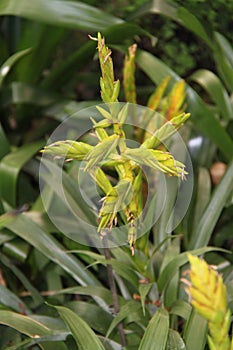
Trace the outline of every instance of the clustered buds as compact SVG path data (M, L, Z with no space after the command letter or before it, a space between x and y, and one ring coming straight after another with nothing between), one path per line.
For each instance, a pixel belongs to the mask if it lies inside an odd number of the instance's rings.
M111 56L111 52L105 44L104 40L99 33L97 39L100 65L102 74L100 81L102 99L107 104L103 107L97 105L96 108L103 118L97 122L91 118L93 125L93 130L99 142L94 146L81 142L68 140L64 141L58 141L44 148L43 152L58 157L63 157L69 160L76 160L84 162L84 171L88 172L94 179L99 187L103 192L102 205L98 214L98 232L101 232L119 224L119 216L121 223L128 226L128 240L133 254L137 235L137 220L142 213L143 207L143 166L163 172L167 175L180 177L183 179L186 173L183 164L175 159L167 150L157 150L156 148L176 131L185 122L189 115L184 113L175 116L169 121L160 126L150 137L144 139L140 147L136 148L129 148L126 142L126 138L124 129L124 125L128 116L128 103L123 106L117 102L119 91L119 81L114 81L113 65ZM129 55L125 62L125 77L130 72L134 72L134 62L136 46L132 46L129 51ZM131 101L136 100L134 80L128 81L127 89L128 99ZM112 184L107 174L109 168L114 169L118 176L118 181L116 185ZM158 95L162 94L161 90L153 99L158 99ZM167 86L164 82L162 90ZM155 106L155 101L150 102Z
M231 314L230 309L227 308L227 296L226 287L223 282L222 276L216 271L216 269L209 265L203 260L195 256L190 255L188 256L191 268L189 273L190 281L185 281L188 286L186 290L191 299L191 303L198 313L204 317L208 321L209 333L208 339L210 350L233 350L233 346L230 345L230 340L228 336L231 320Z

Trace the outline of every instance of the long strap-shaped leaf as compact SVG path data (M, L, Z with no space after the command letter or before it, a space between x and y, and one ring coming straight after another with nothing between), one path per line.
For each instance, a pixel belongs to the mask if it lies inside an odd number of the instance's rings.
M90 31L104 30L109 26L118 23L122 23L122 20L104 12L96 8L83 3L84 2L53 0L33 0L28 7L28 0L2 0L0 4L0 15L12 15L21 16L30 19L54 25L75 28L79 28Z
M71 310L67 308L60 306L56 306L58 307L55 307L61 317L68 326L80 350L104 350L104 347L97 336L88 325L88 324L81 319L78 315Z
M168 336L169 324L169 316L168 312L164 309L159 309L154 315L150 321L148 326L141 341L139 346L139 350L150 350L154 349L159 350L164 350L166 347L167 340Z
M191 240L189 244L189 249L196 249L208 245L212 232L221 213L230 194L233 190L233 160L229 165L222 179L216 188L209 203L198 224L192 233Z
M62 248L60 244L52 237L48 234L39 226L28 217L24 214L21 214L15 221L10 223L6 225L6 227L22 238L28 242L37 249L43 254L51 260L58 264L62 268L70 274L76 281L82 285L100 285L99 281L87 270L85 269L83 264L80 261L70 254L66 253Z
M16 198L17 182L19 173L22 168L27 161L41 148L44 143L40 141L32 144L27 144L16 150L6 155L2 160L0 164L0 176L1 180L0 185L0 197L7 201L13 208L16 204Z

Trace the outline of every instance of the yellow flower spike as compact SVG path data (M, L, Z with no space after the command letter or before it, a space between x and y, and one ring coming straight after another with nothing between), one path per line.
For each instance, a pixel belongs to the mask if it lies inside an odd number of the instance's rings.
M190 287L189 290L193 300L197 301L201 305L205 305L207 307L212 308L212 302L209 298L208 295L208 291L203 288L199 288L201 287L199 286L198 290L197 287Z
M208 283L210 293L214 293L215 291L216 282L217 276L214 270L211 269L210 271Z
M198 313L208 320L209 335L208 340L209 346L211 350L231 350L230 340L228 336L231 319L231 313L229 309L227 309L227 296L226 287L223 282L222 276L214 269L205 262L197 257L188 254L191 269L190 274L190 283L187 288L189 294L191 298L191 303Z
M181 112L181 110L180 110L184 102L185 96L185 84L184 80L181 80L175 84L174 85L168 97L168 106L166 112L166 117L169 121L171 119Z
M147 107L153 110L157 110L158 108L164 93L167 86L169 82L170 78L170 76L167 76L166 78L162 80L162 81L153 93L149 98L147 105Z
M111 50L105 45L105 41L103 37L102 37L100 33L98 33L98 46L97 46L99 54L99 59L102 76L100 79L101 95L103 102L108 103L113 102L117 102L117 100L119 93L120 88L120 84L119 80L115 81L114 80L114 75L113 64L111 56Z
M128 55L125 56L123 71L123 82L125 97L126 101L132 103L136 103L136 96L135 75L135 57L137 46L138 45L134 44L128 48Z

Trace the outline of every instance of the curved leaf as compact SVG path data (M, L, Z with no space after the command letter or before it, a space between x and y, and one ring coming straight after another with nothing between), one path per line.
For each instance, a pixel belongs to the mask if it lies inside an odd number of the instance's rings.
M211 48L213 45L204 27L198 19L184 7L179 7L177 13L178 16L181 20L183 24L187 28L197 35L198 36Z
M139 348L138 350L152 350L150 349L162 350L166 349L166 345L168 336L169 324L169 316L168 312L164 309L158 309L150 321L148 326L140 343Z
M217 185L208 205L199 222L192 233L191 239L189 245L189 249L194 249L205 246L207 245L209 241L214 228L230 194L233 190L233 160L229 165L219 184ZM233 148L232 151L232 156L233 154Z
M193 310L188 321L185 326L184 335L184 339L186 346L188 350L204 350L207 338L207 321Z
M29 53L30 53L31 49L26 49L21 51L20 51L14 54L8 58L0 68L0 87L1 89L4 80L7 75L10 71L14 64L21 58Z
M190 76L189 78L194 81L201 85L209 94L211 98L213 103L217 105L219 113L222 117L224 119L228 120L233 119L233 110L232 108L230 99L226 90L222 84L219 78L212 72L208 70L202 69L200 69Z
M28 6L28 0L2 0L0 4L0 15L12 15L27 18L32 20L54 25L72 28L78 28L93 32L100 31L115 23L122 23L122 20L86 4L81 2L75 1L49 0L51 1L43 0L35 0Z
M108 338L116 326L122 321L130 315L134 315L133 314L138 312L141 308L141 304L133 300L130 301L126 302L121 308L119 312L115 317L111 323L107 332L106 337Z
M45 326L41 323L32 319L31 317L23 315L10 311L4 310L0 310L0 324L8 325L9 326L17 330L22 333L27 335L31 337L38 337L42 336L51 335L54 333L52 330Z
M8 154L4 157L0 163L0 176L1 180L0 185L0 196L9 203L13 208L16 204L16 194L18 174L26 162L43 146L44 142L39 142L31 144L26 144L20 148Z
M66 271L78 282L82 285L100 285L99 281L92 275L89 271L85 270L84 266L79 260L67 253L63 250L61 245L52 237L48 234L39 226L34 222L25 214L21 214L14 222L7 224L7 228L28 242L37 249L43 254L51 260L58 264L62 268Z
M80 350L104 350L104 348L102 344L98 338L86 322L85 322L75 313L69 309L61 306L55 306L55 307L63 321L67 324L70 329L73 336Z
M186 348L185 344L183 340L178 332L172 329L169 329L168 338L166 346L166 350L186 350Z

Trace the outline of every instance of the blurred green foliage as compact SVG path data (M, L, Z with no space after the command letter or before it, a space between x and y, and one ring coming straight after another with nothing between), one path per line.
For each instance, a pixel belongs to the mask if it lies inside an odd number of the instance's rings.
M187 252L205 256L208 262L217 266L226 284L229 298L229 308L233 311L233 261L232 257L233 207L233 143L232 139L233 121L233 53L231 41L232 2L187 1L184 8L174 7L164 1L145 2L119 1L97 3L59 0L35 0L28 5L28 0L0 0L0 246L0 349L31 349L58 350L83 349L88 341L88 350L104 349L117 350L122 347L116 325L121 321L126 335L127 349L152 349L154 342L158 350L173 349L206 350L207 325L205 321L194 312L185 295L180 278L188 266ZM80 244L74 236L67 237L49 219L43 203L48 207L54 203L58 220L64 204L59 186L58 175L62 171L63 192L89 223L95 222L96 214L85 203L77 185L77 165L67 164L62 170L58 162L48 161L43 163L44 191L39 190L40 149L45 145L52 131L72 114L80 116L79 133L90 126L89 115L77 113L100 102L99 80L100 72L96 56L95 43L88 38L88 34L95 36L98 31L102 32L111 50L117 78L122 79L122 63L129 46L137 43L138 47L135 59L137 102L145 101L166 76L171 76L165 95L166 97L175 84L185 78L185 110L191 113L190 121L182 131L182 136L190 152L194 170L194 189L189 209L182 221L172 232L167 232L167 224L171 216L170 207L174 204L177 194L172 186L168 192L166 205L159 220L148 233L148 250L144 251L143 242L139 241L133 258L128 246L111 249L111 263L114 273L120 308L118 315L114 317L111 312L112 298L107 277L106 260L102 250ZM151 203L151 209L160 204L155 197ZM212 180L220 168L221 180ZM77 234L85 234L84 228L77 226ZM64 225L72 224L64 216ZM123 100L122 90L118 99Z

